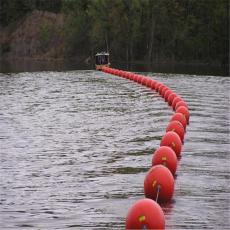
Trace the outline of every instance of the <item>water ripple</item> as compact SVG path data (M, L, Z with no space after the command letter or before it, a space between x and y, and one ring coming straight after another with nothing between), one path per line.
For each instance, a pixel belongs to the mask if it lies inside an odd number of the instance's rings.
M1 176L0 205L1 229L124 229L124 219L130 206L137 200L143 197L143 183L145 175L151 164L152 153L158 146L170 118L173 113L164 101L154 92L127 80L95 71L72 71L68 72L46 72L7 74L0 74L0 170ZM191 113L191 121L187 131L185 143L177 174L176 189L173 202L165 207L167 229L229 229L229 165L229 78L224 77L158 74L147 74L168 85L188 102Z

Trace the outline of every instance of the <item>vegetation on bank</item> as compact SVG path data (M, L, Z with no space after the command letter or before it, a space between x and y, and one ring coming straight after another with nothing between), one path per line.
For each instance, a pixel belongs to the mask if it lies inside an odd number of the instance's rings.
M202 63L214 63L224 65L228 65L229 39L229 32L228 28L229 24L229 0L223 0L115 0L113 1L107 0L6 0L1 2L0 14L1 30L6 35L0 39L2 56L19 56L39 57L46 58L50 57L54 58L71 57L84 57L93 56L97 51L108 50L112 55L113 60L131 62L143 61L148 63L177 62L189 63L193 62ZM23 27L31 21L35 20L33 26L28 26L26 31ZM20 50L19 46L26 40L26 42ZM44 14L40 13L34 14L35 10L37 12L45 12ZM23 49L30 50L23 53ZM29 17L29 22L25 21ZM41 19L46 16L46 20ZM24 35L23 39L19 37Z

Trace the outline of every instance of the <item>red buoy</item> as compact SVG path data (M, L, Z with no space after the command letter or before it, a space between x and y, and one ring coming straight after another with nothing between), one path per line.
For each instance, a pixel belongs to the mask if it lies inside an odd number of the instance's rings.
M157 83L157 81L156 80L152 80L151 87L151 89L154 89L154 91Z
M135 80L138 84L139 77L138 73L137 75L136 73L136 78Z
M137 74L134 74L133 79L133 81L137 81Z
M162 86L161 84L158 89L158 92L161 96L162 89L166 87L165 86L162 82Z
M175 109L176 111L178 107L183 106L187 107L188 109L188 106L186 102L182 100L183 101L180 101L176 104Z
M154 88L156 90L158 86L160 83L161 82L157 81Z
M130 72L126 72L126 79L129 79L130 77L131 72L130 74Z
M158 91L159 93L159 89L162 85L161 81L160 83L159 81L158 84L157 83L155 89L157 93Z
M119 74L119 70L115 69L114 72L115 75L118 75Z
M133 80L134 76L134 74L132 73L129 74L129 79L132 80Z
M146 86L150 88L151 88L151 85L153 80L151 78L147 78Z
M146 85L147 79L145 76L142 76L142 80L141 83L142 85Z
M164 98L165 93L169 88L166 86L162 88L161 92L161 96Z
M178 96L174 98L172 102L172 107L175 111L175 108L176 104L180 101L182 101L182 98Z
M150 199L144 199L137 201L129 210L126 219L126 229L165 229L165 219L164 214L160 206L154 201Z
M170 173L169 169L162 165L156 165L151 168L148 172L145 178L144 183L144 191L146 198L150 198L157 201L158 202L169 202L171 199L173 195L174 189L174 179L171 172Z
M142 78L142 75L138 75L137 82L141 84L142 80L143 76Z
M172 131L177 133L179 136L183 144L184 140L184 133L185 133L183 125L178 121L176 120L172 121L168 124L168 125L166 129L166 132Z
M168 146L173 149L177 156L178 158L181 154L182 143L181 140L179 136L176 132L170 131L166 133L163 137L161 141L160 147L161 146Z
M176 113L182 113L185 117L188 125L189 123L190 114L188 108L184 106L181 106L176 109Z
M166 91L164 96L165 100L165 101L169 101L168 100L169 95L173 93L173 91L169 89L169 90Z
M177 166L177 157L175 153L170 147L166 146L160 146L154 153L152 159L152 166L160 164L163 165L169 169L173 175L175 174Z
M182 113L179 113L175 112L170 121L174 121L174 120L178 121L183 125L184 129L185 132L186 130L187 121L185 117Z
M124 71L122 70L120 70L119 76L122 77L123 77Z
M124 78L128 79L129 75L129 72L125 72Z
M123 78L127 78L127 74L128 74L125 70L122 76Z
M119 77L122 71L120 70L119 71L118 69L117 74Z
M168 105L172 105L172 103L175 97L177 97L176 93L171 93L168 98Z

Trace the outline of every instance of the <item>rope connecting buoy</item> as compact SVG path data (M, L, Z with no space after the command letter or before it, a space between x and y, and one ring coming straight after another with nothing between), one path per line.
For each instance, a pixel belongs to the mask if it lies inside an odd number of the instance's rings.
M154 153L152 159L152 166L160 164L163 165L169 169L173 175L175 175L177 167L177 157L175 153L170 147L166 146L160 146Z
M148 172L145 178L144 183L144 189L145 197L148 198L152 199L160 203L162 203L169 202L172 198L174 190L174 179L172 175L172 174L168 168L162 165L156 165L151 168Z
M182 144L181 140L179 136L176 132L170 131L166 133L163 137L161 141L160 146L169 146L176 154L178 158L181 154Z
M127 215L126 220L126 229L164 229L165 227L165 219L164 214L160 206L154 201L150 199L145 198L138 201L131 207Z
M182 143L184 142L184 135L185 133L183 125L178 121L176 120L172 121L168 124L168 125L166 129L166 132L172 131L177 133L178 134L180 138Z
M190 113L187 103L172 90L162 83L158 81L145 76L125 71L113 69L108 67L102 67L102 71L116 75L133 81L155 90L160 95L164 98L168 105L172 107L175 112L171 118L170 122L166 128L166 132L161 141L160 146L154 153L152 157L152 168L148 171L144 181L144 191L145 197L151 199L142 199L136 202L129 210L126 220L126 229L165 229L165 221L164 214L161 208L157 203L169 202L172 198L174 191L174 176L176 172L178 160L176 159L181 156L182 142L183 144L187 124L189 124Z

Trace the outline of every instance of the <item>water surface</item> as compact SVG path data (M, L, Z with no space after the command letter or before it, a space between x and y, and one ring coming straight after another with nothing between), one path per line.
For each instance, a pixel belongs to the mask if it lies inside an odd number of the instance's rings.
M162 136L173 112L162 99L152 91L133 82L100 72L92 71L71 71L67 72L38 72L11 74L0 74L0 225L2 229L124 229L125 217L132 204L143 197L143 180L151 164L152 153L159 145ZM166 229L229 229L229 84L229 78L214 76L201 76L166 74L148 74L149 76L161 81L173 89L186 100L190 108L191 116L177 173L174 197L172 203L163 208L166 214Z

